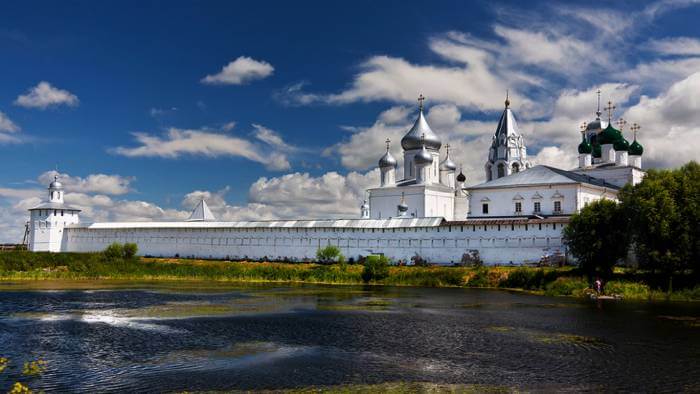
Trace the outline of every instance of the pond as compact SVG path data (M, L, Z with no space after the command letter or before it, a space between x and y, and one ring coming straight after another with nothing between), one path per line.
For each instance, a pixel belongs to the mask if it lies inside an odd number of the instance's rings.
M0 392L6 392L15 381L25 382L31 389L53 392L157 392L223 390L273 390L342 385L364 385L391 382L425 382L445 384L470 385L497 390L556 391L700 391L700 305L676 303L597 302L479 289L337 286L254 285L179 283L64 283L36 282L32 284L0 283L0 356L10 359L8 368L0 374ZM46 361L45 372L35 377L22 376L22 363L40 358Z

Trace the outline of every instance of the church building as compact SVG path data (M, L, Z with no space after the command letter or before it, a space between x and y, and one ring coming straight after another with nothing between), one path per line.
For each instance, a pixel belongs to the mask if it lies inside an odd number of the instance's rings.
M430 126L424 114L424 97L420 96L417 116L413 125L400 140L403 151L400 174L399 162L390 152L390 140L386 139L386 152L379 160L380 184L368 190L369 199L361 203L358 217L345 219L303 219L268 221L218 221L204 200L200 201L187 221L83 223L79 221L79 209L64 204L62 184L56 178L49 186L49 201L30 210L30 232L29 251L100 251L113 242L132 242L138 244L140 255L234 259L307 261L314 259L318 248L330 245L338 246L345 256L355 258L372 254L384 254L392 260L409 261L417 257L435 264L453 264L477 253L486 264L514 264L533 263L552 256L566 257L566 251L561 232L572 215L591 202L601 199L616 200L619 190L628 183L635 184L643 179L642 161L643 147L637 140L638 124L631 125L634 140L630 144L623 134L627 121L619 118L616 129L612 124L614 105L609 101L607 123L601 119L599 90L596 119L582 126L578 167L569 170L542 165L534 165L528 160L526 144L507 97L484 164L485 182L468 186L468 180L450 156L450 148Z

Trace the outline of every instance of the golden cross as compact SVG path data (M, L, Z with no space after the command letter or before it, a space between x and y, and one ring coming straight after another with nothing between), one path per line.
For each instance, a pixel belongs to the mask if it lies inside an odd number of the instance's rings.
M631 126L630 130L633 131L634 135L634 139L636 140L637 133L641 128L641 126L636 123L635 123Z
M425 98L421 93L418 98L419 106L419 108L422 112L423 108L423 103L425 99Z
M610 123L612 118L612 115L615 108L616 110L616 106L613 105L611 101L608 101L608 106L604 108L608 113L608 123Z
M625 126L626 126L627 122L627 121L620 117L616 123L620 131L623 131Z
M390 147L390 143L391 141L388 137L385 142L387 151L389 151Z

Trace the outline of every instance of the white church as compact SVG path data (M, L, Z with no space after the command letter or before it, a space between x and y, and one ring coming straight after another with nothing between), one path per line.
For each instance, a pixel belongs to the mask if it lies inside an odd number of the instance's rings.
M393 261L409 261L417 256L433 264L453 264L477 252L485 264L514 264L535 263L547 257L567 255L561 232L571 216L592 201L603 199L615 200L621 187L640 182L645 173L641 170L643 148L636 138L639 125L633 124L634 141L630 144L621 133L626 123L622 118L617 123L619 129L612 126L612 103L608 102L608 120L601 120L600 91L595 119L582 127L578 169L567 170L541 165L532 165L527 158L527 148L507 98L484 165L486 182L467 187L467 179L450 157L449 148L431 128L424 115L421 95L416 122L400 141L404 152L402 173L397 172L398 162L390 153L388 139L386 152L379 161L381 180L379 186L368 190L369 200L362 203L359 218L311 220L307 219L268 221L218 221L202 200L187 221L80 223L80 209L64 204L64 187L57 178L49 185L47 202L30 209L29 234L29 251L86 252L101 251L112 243L137 243L140 254L153 256L295 261L314 260L318 248L328 245L338 246L347 258L381 253Z

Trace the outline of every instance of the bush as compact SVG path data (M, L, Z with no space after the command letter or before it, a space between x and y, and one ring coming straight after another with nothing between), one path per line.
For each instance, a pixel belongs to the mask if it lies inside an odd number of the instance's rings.
M588 287L587 282L583 278L573 277L560 277L545 286L545 294L551 296L569 296L567 295L581 296Z
M106 248L103 252L104 255L107 260L112 261L123 258L124 252L124 245L117 243L113 243Z
M316 254L318 262L325 263L329 263L340 262L341 258L344 262L344 257L341 253L341 250L336 246L332 245L328 245L328 246L318 249Z
M125 243L123 246L123 257L126 259L130 259L136 256L137 252L138 252L138 248L137 244L133 243Z
M364 268L361 275L364 282L367 283L371 281L379 281L388 277L389 273L388 258L382 255L370 255L365 259Z
M124 259L129 260L133 259L136 255L138 251L138 246L134 243L124 243L126 244L113 243L106 248L103 252L104 257L105 256L106 260L112 262Z

